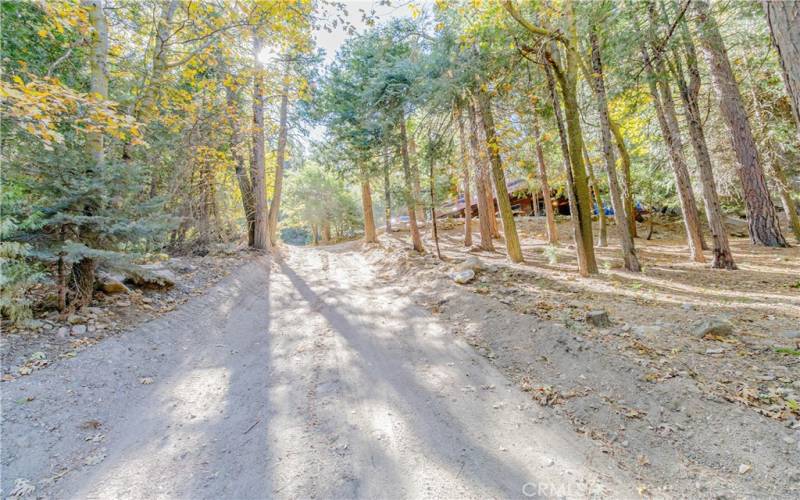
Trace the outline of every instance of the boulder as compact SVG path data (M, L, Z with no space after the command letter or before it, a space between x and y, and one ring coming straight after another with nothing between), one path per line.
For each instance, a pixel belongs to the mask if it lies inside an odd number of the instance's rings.
M70 314L67 318L67 322L72 325L85 323L86 322L86 318L82 316L75 314Z
M123 276L119 275L114 275L106 273L98 273L97 280L98 286L96 287L108 295L119 293L131 293L127 286L123 282Z
M711 318L713 319L704 320L696 324L693 328L692 332L695 337L701 339L709 335L720 337L726 337L733 334L733 326L727 321L716 318Z
M587 323L593 326L602 328L609 327L612 325L607 312L602 310L592 311L586 313L585 318Z
M169 288L175 285L177 281L177 277L174 272L159 265L152 265L141 266L127 270L127 279L132 283L137 286L145 288Z
M87 330L87 326L84 324L80 324L72 327L71 332L72 335L75 336L82 335L86 334Z
M452 274L452 278L456 283L461 284L466 284L472 281L475 277L475 272L470 269L462 271Z
M468 256L463 262L459 263L456 267L456 271L460 272L468 270L471 270L476 273L484 269L484 265L482 261L476 256Z

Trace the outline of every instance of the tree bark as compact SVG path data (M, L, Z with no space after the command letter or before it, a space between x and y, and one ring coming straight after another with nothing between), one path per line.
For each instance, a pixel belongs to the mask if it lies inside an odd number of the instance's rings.
M636 224L638 216L635 208L633 192L633 184L631 171L632 167L630 156L624 142L624 138L617 123L609 119L609 126L614 137L617 150L620 154L620 158L622 167L621 185L623 202L628 223L628 229L632 238L637 237L637 228Z
M483 157L481 147L478 136L478 123L474 107L471 102L466 102L469 118L469 137L471 157L475 172L475 185L478 208L479 224L479 229L481 241L479 246L482 250L489 251L494 251L494 247L492 239L491 220L494 216L494 211L493 202L490 195L487 196L484 178L486 167L486 163Z
M773 42L779 54L784 82L790 101L797 129L798 138L800 142L800 3L796 1L778 1L761 0L769 23Z
M375 223L374 219L370 185L368 173L362 168L361 173L362 206L364 214L364 221L365 243L373 243L377 242Z
M90 93L102 99L108 99L108 75L107 62L109 42L103 0L85 0L81 3L88 12L93 31L90 46ZM79 308L91 303L94 290L95 272L96 263L93 258L83 257L71 267L71 280L75 294L74 302ZM87 177L93 177L103 168L105 160L104 149L104 139L102 131L88 132L86 138L86 149L91 158L91 164L86 173ZM90 216L93 210L87 206L84 210Z
M406 185L406 202L408 210L409 222L412 244L414 250L421 253L425 251L422 243L416 217L416 201L413 192L413 181L410 166L407 131L406 132L405 113L401 108L399 115L399 126L401 137L401 149L403 169Z
M583 147L583 143L579 128L574 141L567 130L562 115L562 111L553 74L554 69L560 71L558 64L551 55L548 62L545 62L544 67L556 122L558 128L566 178L566 183L574 238L580 275L587 276L598 272L595 259L592 240L591 211L581 206L578 187L573 169L574 161L573 149L577 147L578 155ZM569 85L564 74L559 73L559 83L564 94L572 92L571 104L577 106L576 95L575 71L573 67L571 74L573 82ZM580 125L577 121L577 110L572 115L572 128ZM590 240L585 239L587 224ZM584 202L590 205L590 199Z
M416 143L413 137L408 137L408 144L409 158L413 184L413 194L415 205L415 211L417 220L424 221L425 217L421 194L419 169L419 165L416 148Z
M582 155L583 141L577 97L577 89L578 55L572 50L567 50L565 56L565 66L564 71L558 71L558 67L552 59L550 65L556 72L564 101L564 109L571 170L571 182L574 186L575 192L576 215L579 222L580 236L579 242L583 249L585 262L579 261L579 272L585 276L598 273L593 244L593 234L591 222L591 200L588 188L587 177ZM573 43L577 43L577 30L574 15L574 5L568 4L567 10L570 38Z
M785 247L787 244L779 226L776 213L765 179L763 170L748 118L742 102L740 91L732 70L725 46L715 20L712 16L706 0L696 0L692 4L697 16L696 20L704 54L712 76L715 91L719 100L721 113L728 126L734 151L739 163L737 171L742 185L751 240L754 244L773 247Z
M691 257L694 262L705 262L700 222L690 178L683 150L683 146L671 92L668 82L659 81L647 48L643 41L641 49L643 59L647 73L649 87L663 137L669 152L682 212ZM656 40L651 29L651 41Z
M264 118L263 71L258 60L262 47L262 41L258 34L253 32L253 54L256 71L254 76L253 99L253 123L252 138L254 207L255 211L254 222L254 248L264 250L269 248L268 211L267 207L265 177L265 151Z
M735 270L736 266L731 252L722 212L718 197L711 159L704 132L699 104L699 93L701 85L700 75L695 48L685 23L681 27L681 34L686 58L689 82L685 78L680 55L677 50L673 51L674 57L670 68L679 88L697 167L700 176L705 210L712 238L712 268Z
M531 112L532 120L532 125L535 143L535 147L538 167L539 179L541 187L546 218L548 241L550 245L558 245L558 235L551 198L546 166L542 146L542 137L538 114L535 108ZM538 210L538 197L534 197L534 203Z
M245 165L245 160L239 148L242 141L241 132L237 118L238 112L238 101L236 92L232 89L226 86L227 117L231 131L231 151L235 166L235 173L241 197L243 210L247 227L248 247L253 247L254 243L255 214L252 183L250 176L246 170Z
M487 145L498 205L503 225L503 230L508 256L512 262L522 262L523 258L514 218L505 181L505 177L499 150L499 142L496 134L490 98L484 90L479 89L476 96Z
M780 145L776 145L769 134L765 134L764 143L767 151L764 156L764 162L768 171L772 171L774 183L776 185L787 220L787 222L797 241L800 242L800 217L798 217L796 205L791 195L791 188L784 171L781 166L782 156L779 151ZM765 123L762 117L761 104L754 90L752 90L753 105L754 117L757 123Z
M590 161L585 145L583 146L583 154L587 169L598 212L599 230L599 242L597 246L603 248L608 247L607 230L607 219L605 214L605 210L601 196L599 186L595 176L593 166Z
M470 187L470 173L464 121L460 103L455 103L454 108L454 113L459 133L459 144L461 159L463 165L462 172L463 191L465 203L464 216L465 221L464 226L464 247L472 247L472 228L471 224L472 216L472 210L471 203L472 199Z
M387 235L390 234L392 229L391 224L391 196L390 173L391 161L389 148L386 148L384 156L383 179L385 214L385 230Z
M268 223L270 242L273 247L277 242L277 229L282 193L282 183L284 175L286 150L288 130L288 104L289 100L288 91L289 93L288 84L285 84L281 95L279 118L279 130L276 154L276 168L274 182L273 197L269 208ZM285 66L287 74L284 76L288 78L289 66L288 61Z
M628 221L623 204L617 177L612 137L603 76L603 70L598 36L594 26L590 35L592 58L592 65L594 73L594 84L596 91L596 102L600 119L600 126L610 194L613 208L615 213L616 225L621 245L625 270L633 272L641 272L641 267L635 249L633 238L630 233Z

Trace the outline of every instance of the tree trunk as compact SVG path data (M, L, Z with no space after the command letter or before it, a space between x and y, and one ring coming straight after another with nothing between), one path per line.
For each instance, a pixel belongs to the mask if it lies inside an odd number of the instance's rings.
M700 223L690 177L683 151L683 146L669 83L657 80L657 76L644 41L641 48L642 55L647 72L649 89L652 96L663 138L668 148L680 202L686 234L692 260L701 263L705 261ZM651 33L651 41L656 39Z
M323 224L323 231L322 238L324 243L330 243L331 239L331 229L330 222L329 220L325 220Z
M388 147L385 151L384 159L383 174L384 201L385 209L384 207L385 217L385 230L387 235L391 233L391 196L390 173L391 161Z
M475 173L475 185L478 208L479 224L479 229L481 241L479 248L486 251L494 251L494 247L492 239L491 219L494 215L493 204L491 200L491 194L487 196L484 175L486 168L486 163L483 156L478 134L478 123L474 107L471 102L467 102L466 106L468 111L469 119L469 134L470 150Z
M566 185L568 196L579 270L580 275L587 276L598 272L594 255L592 239L591 212L581 205L578 186L573 169L575 158L572 151L577 147L579 157L583 144L580 129L572 131L576 138L569 134L565 125L553 75L554 70L560 71L557 63L551 56L549 62L545 62L544 67L556 122L559 134L566 178ZM569 85L564 74L559 73L559 83L565 96L571 92L573 96L568 100L573 106L577 106L576 93L575 71L573 66L571 76L574 80ZM573 110L571 118L571 128L578 126L577 118L577 110ZM589 240L585 238L588 227ZM586 199L585 203L590 205L590 200Z
M279 131L276 154L276 168L274 182L273 197L269 208L268 223L270 243L274 246L277 242L277 229L282 193L282 184L284 173L288 123L288 85L285 83L281 97L279 117ZM286 73L288 78L289 64L287 61L286 66Z
M578 56L573 50L567 50L565 57L565 70L557 74L563 97L567 137L569 142L569 154L571 169L571 181L574 185L575 193L576 215L579 222L580 236L578 242L582 246L585 262L579 261L579 272L583 275L597 274L598 271L594 253L591 220L591 200L588 188L587 177L582 155L583 142L577 97L577 86ZM577 42L577 34L573 10L574 6L570 3L567 10L570 29L570 39ZM551 63L552 68L556 69L555 65Z
M637 229L636 224L638 216L635 207L633 193L633 184L631 172L631 160L621 132L617 123L609 119L609 124L611 131L614 136L616 146L620 156L622 167L622 196L625 209L625 213L628 221L628 228L632 238L637 237Z
M430 207L431 211L431 218L432 228L436 251L437 257L440 261L442 259L439 242L435 206L435 193L434 170L434 162L431 158L429 165L429 192L431 203ZM429 138L429 145L430 143L430 136Z
M793 233L796 241L800 244L800 216L798 216L797 207L791 195L791 191L790 186L782 167L779 162L772 163L772 169L778 189L783 208L786 214L787 222Z
M535 106L531 113L532 119L532 127L534 136L539 178L540 181L546 218L548 241L550 245L558 245L558 235L550 194L550 189L547 175L547 171L542 146L542 137L538 114ZM538 196L534 196L534 203L538 216Z
M587 169L592 190L594 194L596 206L597 206L599 226L599 242L597 246L603 248L608 247L607 230L607 219L605 214L605 210L601 196L599 186L595 176L593 166L590 161L585 145L583 146L583 154Z
M94 31L91 41L90 50L90 93L104 99L108 99L108 75L107 62L109 42L103 0L84 0L81 5L88 11L91 24ZM71 281L75 295L74 302L79 308L90 304L94 290L95 270L96 263L92 258L84 257L72 266ZM92 162L86 173L86 177L94 177L104 165L104 139L102 131L94 131L86 134L86 149L91 158ZM88 205L85 209L86 215L91 215L93 211Z
M741 95L730 64L726 49L715 20L710 13L706 0L696 0L692 4L697 16L698 33L701 39L704 54L712 76L715 91L719 100L721 113L729 128L732 145L737 157L739 165L737 170L743 190L751 241L755 244L773 247L783 247L788 246L780 230L775 209L767 187L760 159L747 115L743 105Z
M798 138L800 142L800 3L796 1L777 1L762 0L770 28L773 42L779 54L784 82L790 101L797 129Z
M764 143L767 150L764 157L764 162L767 170L773 172L773 180L776 185L783 208L787 218L787 222L797 241L800 242L800 217L798 217L796 206L791 195L791 188L781 165L782 158L778 150L780 146L775 144L769 134L765 134ZM760 101L754 90L752 92L754 117L757 123L765 123L762 118ZM778 159L773 157L778 155Z
M496 197L496 193L491 180L491 161L489 157L488 143L480 113L475 102L470 102L470 106L474 109L476 122L476 134L478 142L478 152L482 169L478 172L482 185L482 189L480 192L484 195L488 209L490 233L492 239L500 239L500 234L495 213L500 209L495 203Z
M514 218L508 194L502 162L499 151L499 142L496 134L490 98L484 90L479 89L476 97L479 108L480 121L482 121L487 145L498 205L503 225L503 231L508 255L512 262L522 262L523 258Z
M403 169L406 186L406 202L408 211L410 231L414 250L418 252L424 252L424 248L421 239L416 217L416 201L413 194L413 182L410 165L407 134L405 120L405 113L401 109L399 119L399 126L401 138L401 150Z
M377 242L376 231L373 210L369 177L364 169L361 169L361 176L362 206L364 214L364 221L365 243L373 243Z
M686 82L680 56L676 49L673 53L675 57L671 69L679 88L687 122L693 151L701 181L705 211L712 237L712 268L719 268L732 270L736 269L730 247L717 192L711 159L704 133L698 99L701 83L695 47L684 23L681 30L690 81Z
M419 170L419 164L417 156L416 145L415 141L413 137L408 137L408 144L409 158L413 184L413 194L415 205L415 211L417 220L424 221L424 209L421 196L421 192Z
M623 204L616 172L615 158L607 104L599 42L595 27L593 27L590 36L592 52L592 63L596 93L596 102L600 119L600 126L610 194L613 208L615 212L616 225L621 245L625 269L632 272L640 272L641 268L636 253L633 238L630 233L628 221Z
M226 86L227 112L227 117L231 131L231 151L234 161L235 169L235 173L241 197L243 210L247 227L248 247L253 247L254 241L254 231L255 225L254 216L255 212L254 207L253 191L251 179L245 168L245 160L239 148L242 141L239 123L237 118L238 112L238 101L236 93L230 88Z
M262 47L262 40L254 31L253 36L253 56L256 69L254 77L253 100L253 124L252 137L254 207L255 211L254 222L254 249L269 249L268 213L266 196L265 171L264 103L263 86L263 71L258 60Z
M472 198L470 188L470 173L464 122L460 103L454 104L454 113L459 133L459 144L461 159L463 166L462 171L463 181L463 191L465 203L464 216L465 221L464 226L464 247L472 247L472 228L471 224L472 216L472 209L471 204Z

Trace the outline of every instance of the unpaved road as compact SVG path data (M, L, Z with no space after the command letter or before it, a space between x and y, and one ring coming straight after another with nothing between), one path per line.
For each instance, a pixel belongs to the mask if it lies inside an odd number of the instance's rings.
M285 260L256 259L242 266L210 291L164 317L87 349L76 357L3 386L2 497L24 481L37 488L27 496L61 498L360 498L430 497L467 498L637 496L634 483L589 440L574 433L569 424L547 414L438 320L387 285L377 281L360 254L335 248L294 250Z

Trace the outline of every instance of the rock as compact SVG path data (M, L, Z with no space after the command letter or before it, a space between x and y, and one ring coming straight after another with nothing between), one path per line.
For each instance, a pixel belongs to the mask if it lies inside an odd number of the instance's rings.
M747 464L741 464L738 470L739 474L745 474L751 470L752 468L752 466Z
M474 256L468 256L465 260L456 266L456 271L460 272L468 270L471 270L476 273L484 269L484 264L478 257Z
M66 326L61 326L58 330L56 334L57 337L62 339L66 338L69 334L70 330L70 328Z
M72 327L71 332L71 334L76 336L78 335L82 335L86 334L87 330L87 326L83 324L79 324Z
M591 311L585 314L585 318L586 322L592 326L604 328L605 327L610 327L612 324L608 316L608 312L600 310L602 311Z
M463 271L457 272L451 276L454 281L459 284L466 284L472 281L475 277L475 273L472 269L468 269Z
M724 350L723 348L715 348L713 349L706 349L705 354L721 354L725 351Z
M67 322L72 325L74 325L86 322L86 318L83 317L76 314L70 314L67 319Z
M27 319L21 322L21 327L31 330L37 330L45 326L45 323L42 321L34 319Z
M712 335L720 337L726 337L733 334L733 326L727 321L714 318L709 320L704 320L695 325L693 329L693 335L697 338L701 339L709 335Z
M97 278L98 288L107 294L125 293L129 293L130 291L127 286L123 284L124 277L120 275L115 275L99 272Z
M144 265L127 271L127 277L134 285L147 288L169 288L175 285L177 281L177 277L174 272L159 265Z

